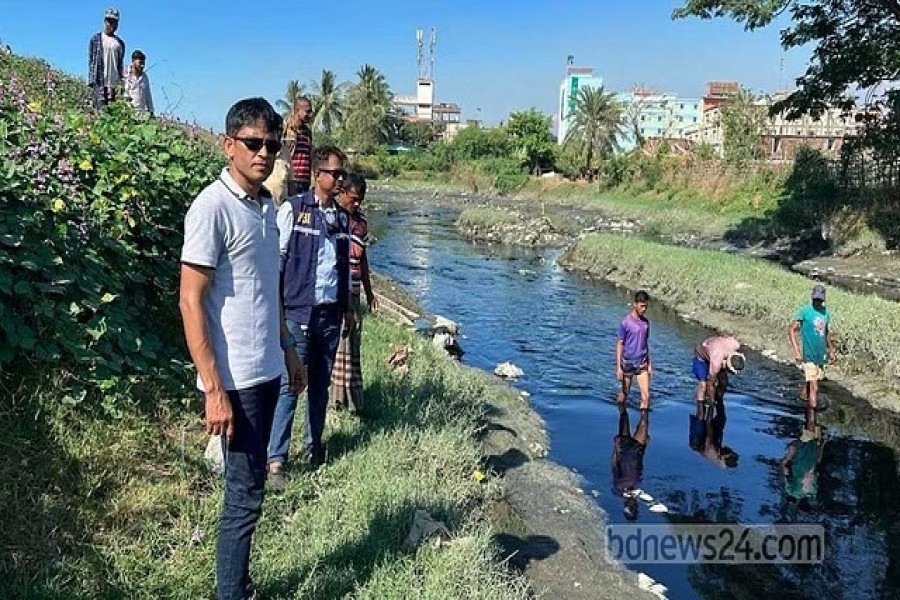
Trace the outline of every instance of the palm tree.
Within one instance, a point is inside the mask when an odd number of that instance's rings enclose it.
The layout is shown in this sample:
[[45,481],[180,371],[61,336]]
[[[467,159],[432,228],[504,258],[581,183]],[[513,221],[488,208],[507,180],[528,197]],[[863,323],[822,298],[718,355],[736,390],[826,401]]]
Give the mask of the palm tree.
[[375,68],[367,64],[357,71],[358,82],[351,87],[347,95],[345,129],[348,144],[358,149],[368,150],[379,143],[387,140],[390,134],[389,123],[392,113],[391,103],[393,95],[383,75]]
[[602,85],[597,88],[581,88],[577,96],[571,124],[563,143],[573,146],[584,158],[585,169],[590,169],[595,156],[603,160],[619,149],[618,138],[623,134],[625,126],[622,105],[616,99],[614,93],[605,91]]
[[312,103],[314,107],[313,128],[321,131],[331,138],[335,129],[343,120],[345,107],[344,92],[346,87],[345,83],[337,83],[336,75],[332,70],[322,69],[320,82],[312,82]]
[[304,86],[297,80],[290,80],[287,85],[286,92],[284,98],[276,101],[277,108],[281,110],[282,115],[286,120],[292,113],[296,103],[305,93]]

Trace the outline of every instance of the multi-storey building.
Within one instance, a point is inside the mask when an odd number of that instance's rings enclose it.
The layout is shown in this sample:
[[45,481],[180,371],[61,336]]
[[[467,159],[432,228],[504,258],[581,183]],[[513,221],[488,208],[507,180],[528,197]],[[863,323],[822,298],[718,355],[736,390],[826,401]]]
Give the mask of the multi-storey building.
[[592,68],[568,66],[566,71],[566,75],[560,85],[559,102],[557,119],[558,129],[557,139],[560,144],[564,143],[567,132],[571,125],[572,117],[576,107],[576,101],[580,90],[586,88],[600,88],[603,84],[603,79],[595,75]]
[[[784,112],[769,116],[769,110],[773,104],[786,97],[786,93],[781,92],[757,99],[753,105],[764,115],[764,124],[760,133],[760,141],[765,159],[774,161],[791,160],[800,146],[812,147],[834,156],[839,153],[845,138],[857,135],[861,126],[856,119],[857,111],[846,112],[838,108],[830,108],[818,117],[804,115],[797,119],[788,119]],[[722,106],[718,105],[705,111],[701,122],[685,131],[684,138],[696,144],[704,143],[710,146],[716,155],[724,156],[725,133],[722,124]]]
[[645,140],[658,139],[683,139],[686,128],[694,126],[702,120],[703,99],[690,97],[680,97],[674,94],[660,93],[636,85],[631,91],[618,94],[617,98],[623,108],[623,132],[618,141],[621,151],[629,151],[637,145],[639,137]]

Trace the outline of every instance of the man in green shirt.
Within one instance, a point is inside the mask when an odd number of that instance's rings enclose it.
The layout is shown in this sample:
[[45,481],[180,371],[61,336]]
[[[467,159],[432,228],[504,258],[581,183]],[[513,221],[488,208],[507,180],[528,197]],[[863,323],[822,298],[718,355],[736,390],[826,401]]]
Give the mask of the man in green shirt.
[[[825,305],[826,290],[823,285],[817,284],[812,288],[811,303],[798,309],[789,328],[789,337],[796,363],[802,365],[805,379],[805,383],[800,395],[808,404],[809,409],[817,409],[818,384],[825,376],[825,366],[827,362],[835,363],[835,351],[830,329],[830,313]],[[802,341],[802,350],[797,338],[798,330]]]

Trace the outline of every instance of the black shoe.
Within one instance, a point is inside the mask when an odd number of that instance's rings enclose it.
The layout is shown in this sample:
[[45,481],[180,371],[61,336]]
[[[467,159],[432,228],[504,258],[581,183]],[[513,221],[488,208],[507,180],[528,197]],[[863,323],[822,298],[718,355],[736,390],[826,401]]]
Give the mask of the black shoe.
[[286,480],[283,469],[279,469],[274,471],[268,471],[267,476],[267,482],[270,490],[275,493],[283,493],[286,489]]
[[325,464],[326,460],[326,451],[324,446],[318,446],[306,449],[303,456],[304,462],[315,468],[317,468]]

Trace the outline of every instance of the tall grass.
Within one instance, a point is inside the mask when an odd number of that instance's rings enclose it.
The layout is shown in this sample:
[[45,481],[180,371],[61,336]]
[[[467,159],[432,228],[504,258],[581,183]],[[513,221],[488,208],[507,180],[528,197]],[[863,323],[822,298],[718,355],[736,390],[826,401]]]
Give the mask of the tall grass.
[[[491,390],[409,333],[372,317],[365,324],[363,355],[367,398],[374,416],[365,422],[346,414],[330,414],[326,431],[330,462],[318,472],[293,470],[285,494],[267,496],[253,551],[251,573],[264,598],[525,598],[525,583],[497,563],[489,526],[478,507],[501,492],[499,482],[475,483],[471,474],[482,459],[474,434]],[[206,471],[202,457],[206,441],[199,414],[128,414],[117,420],[101,420],[65,407],[36,416],[29,414],[30,403],[19,401],[0,412],[0,476],[5,483],[0,489],[0,588],[8,598],[208,598],[213,595],[215,534],[222,498],[222,480]],[[418,508],[445,522],[455,536],[448,545],[425,544],[410,552],[402,544]],[[402,340],[412,345],[411,370],[405,375],[384,366],[392,344]],[[195,525],[205,534],[199,546],[189,544]]]
[[[638,239],[599,234],[586,236],[568,251],[561,261],[568,267],[626,285],[645,288],[662,302],[693,314],[724,313],[735,317],[734,328],[771,339],[786,340],[787,326],[797,307],[809,301],[812,281],[771,264],[717,251],[697,250],[658,244]],[[840,372],[849,376],[865,376],[874,378],[896,393],[900,387],[900,306],[888,300],[831,288],[828,293],[828,305],[833,315],[832,327],[838,351]]]

